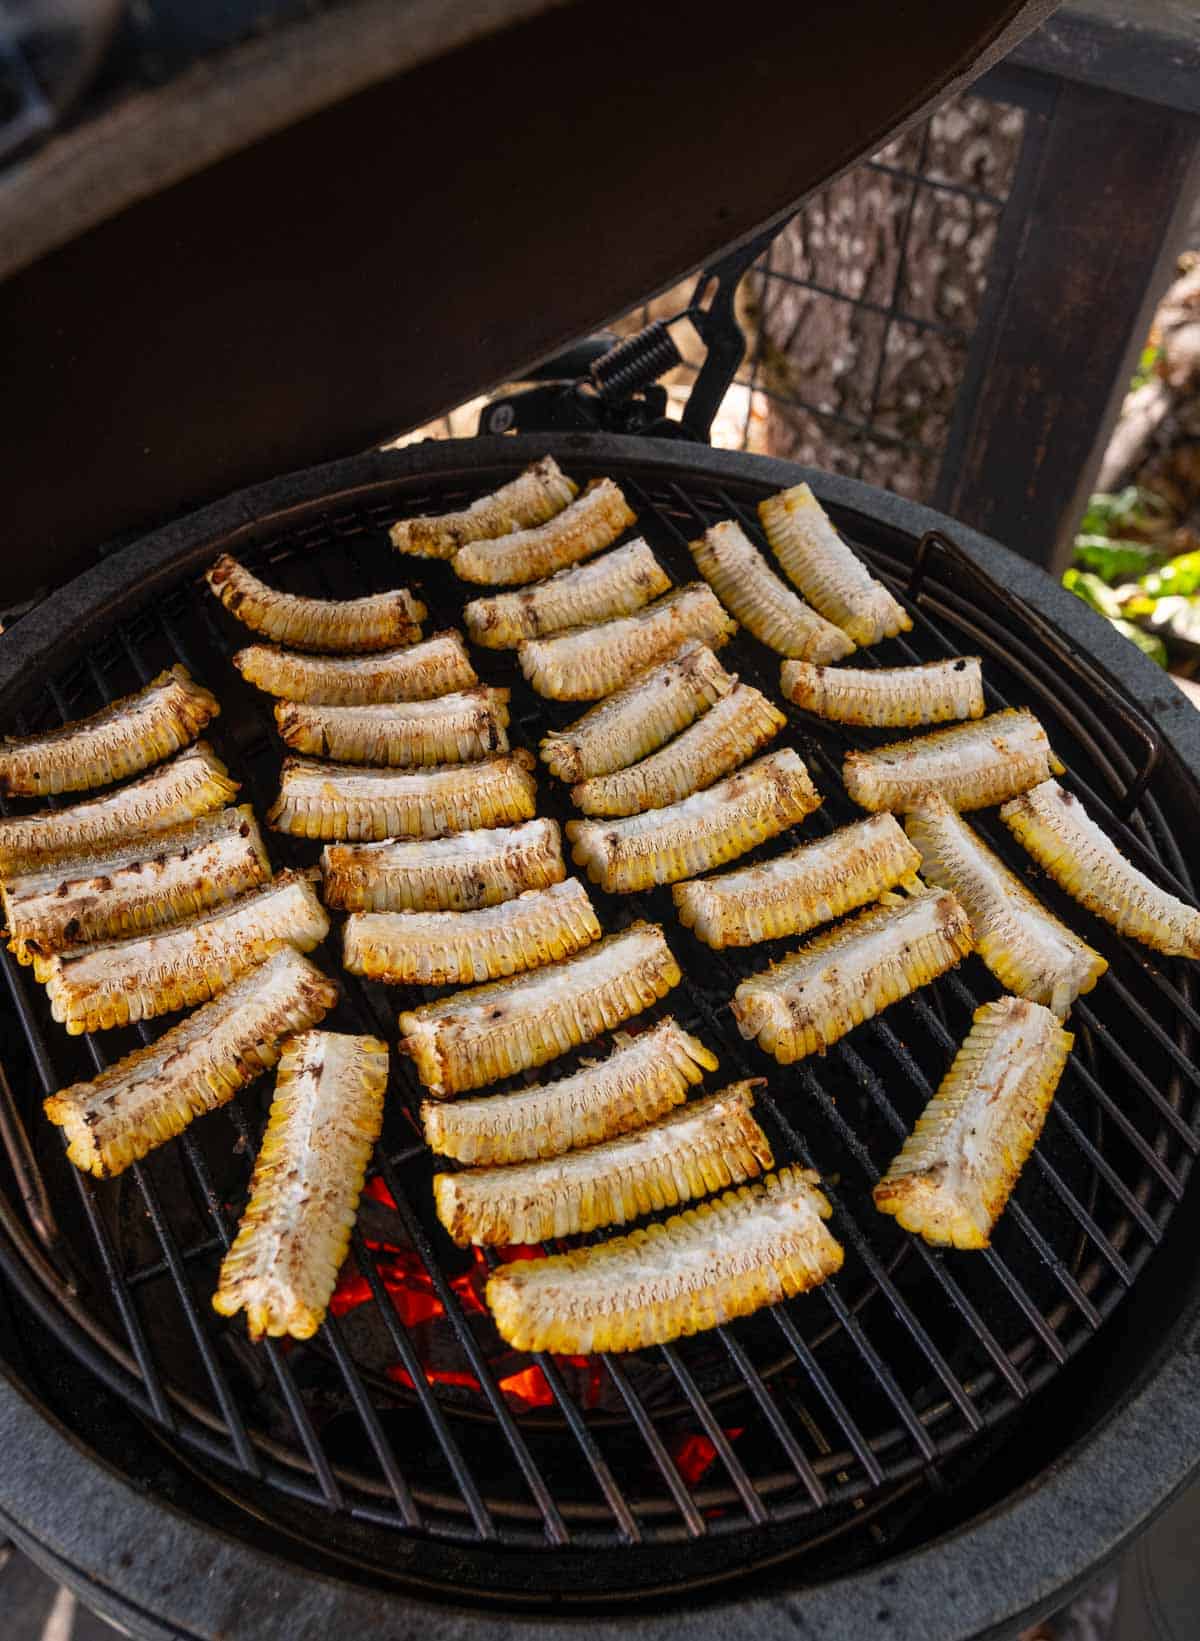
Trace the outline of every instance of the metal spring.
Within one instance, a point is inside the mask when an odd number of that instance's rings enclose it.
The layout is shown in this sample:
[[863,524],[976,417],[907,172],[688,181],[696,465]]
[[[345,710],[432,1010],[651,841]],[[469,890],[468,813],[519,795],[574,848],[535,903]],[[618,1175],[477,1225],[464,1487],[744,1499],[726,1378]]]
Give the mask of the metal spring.
[[635,335],[619,343],[591,366],[591,378],[602,397],[608,400],[618,399],[652,383],[666,371],[681,363],[682,357],[663,320],[653,322]]

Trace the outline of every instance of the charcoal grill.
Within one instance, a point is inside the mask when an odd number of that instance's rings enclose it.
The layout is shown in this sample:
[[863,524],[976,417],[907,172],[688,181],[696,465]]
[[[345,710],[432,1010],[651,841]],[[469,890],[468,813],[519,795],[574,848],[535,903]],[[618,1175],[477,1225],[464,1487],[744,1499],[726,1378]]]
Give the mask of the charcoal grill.
[[[477,1302],[480,1272],[435,1225],[415,1078],[399,1055],[371,1185],[333,1318],[310,1345],[252,1347],[208,1306],[217,1267],[241,1208],[268,1101],[269,1078],[116,1181],[97,1185],[69,1168],[39,1099],[138,1043],[133,1030],[71,1041],[50,1023],[42,992],[5,952],[0,1095],[0,1265],[17,1295],[0,1416],[7,1452],[29,1454],[0,1486],[0,1518],[67,1581],[83,1581],[77,1534],[89,1537],[86,1597],[142,1633],[264,1635],[302,1614],[407,1614],[441,1599],[511,1615],[726,1600],[746,1573],[821,1634],[967,1636],[1046,1603],[1163,1503],[1200,1454],[1200,1424],[1178,1395],[1200,1342],[1190,1234],[1198,1195],[1188,1182],[1200,1139],[1194,978],[1188,967],[1126,944],[1040,881],[1037,891],[1103,951],[1111,970],[1071,1016],[1078,1046],[1034,1156],[987,1254],[938,1254],[872,1210],[869,1190],[935,1087],[977,1004],[999,990],[977,958],[856,1032],[826,1056],[784,1069],[738,1038],[726,1004],[739,977],[789,945],[714,954],[678,925],[667,892],[594,899],[608,932],[640,916],[662,921],[686,978],[662,1005],[721,1055],[720,1079],[766,1075],[758,1109],[780,1162],[801,1160],[827,1179],[846,1268],[819,1292],[675,1347],[572,1362],[507,1352]],[[685,544],[709,522],[734,515],[756,536],[755,500],[803,475],[788,464],[636,439],[577,435],[536,440],[482,439],[366,456],[252,490],[115,555],[19,623],[0,646],[0,719],[25,733],[89,712],[179,659],[218,693],[224,709],[212,738],[261,815],[275,792],[281,755],[268,700],[242,683],[228,657],[244,638],[198,577],[226,549],[289,590],[339,598],[411,583],[431,609],[429,630],[458,621],[466,590],[442,564],[396,559],[385,530],[396,515],[457,507],[548,449],[579,480],[607,473],[625,487],[644,533],[678,582],[693,574]],[[805,475],[914,618],[913,632],[867,654],[867,665],[983,653],[989,706],[1030,705],[1042,718],[1077,790],[1137,862],[1175,892],[1192,895],[1186,855],[1197,807],[1200,743],[1189,708],[1141,657],[1105,647],[1106,629],[1029,567],[927,511],[850,482]],[[854,818],[837,773],[847,737],[791,708],[787,731],[826,799],[807,836]],[[513,741],[529,746],[580,709],[541,701],[522,685],[509,656],[476,653],[481,675],[513,684]],[[396,993],[346,977],[334,1027],[395,1036]],[[777,658],[741,631],[724,654],[728,667],[778,697]],[[722,1621],[750,1633],[765,1620],[741,1585]],[[320,846],[272,836],[276,864],[312,864]],[[539,812],[567,816],[561,788],[539,775]],[[33,1413],[26,1396],[71,1419],[70,1444]],[[1011,862],[1012,841],[989,813],[981,830]],[[205,1596],[196,1557],[224,1574]],[[670,1629],[671,1616],[612,1621]]]

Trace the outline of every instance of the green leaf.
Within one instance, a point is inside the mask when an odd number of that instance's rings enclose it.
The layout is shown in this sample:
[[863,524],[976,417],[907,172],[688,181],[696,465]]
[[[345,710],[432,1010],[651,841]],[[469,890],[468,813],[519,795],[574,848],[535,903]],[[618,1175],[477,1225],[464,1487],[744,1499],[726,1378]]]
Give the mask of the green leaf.
[[1100,577],[1090,572],[1076,569],[1069,569],[1063,574],[1062,583],[1065,588],[1080,598],[1099,613],[1111,619],[1122,619],[1122,608],[1113,591]]
[[1109,583],[1140,576],[1163,562],[1164,556],[1161,552],[1143,543],[1124,540],[1111,540],[1103,535],[1081,534],[1075,538],[1075,563],[1095,573]]
[[1168,596],[1178,596],[1189,597],[1200,592],[1200,551],[1193,551],[1170,559],[1159,568],[1140,577],[1140,584],[1146,596],[1153,598]]

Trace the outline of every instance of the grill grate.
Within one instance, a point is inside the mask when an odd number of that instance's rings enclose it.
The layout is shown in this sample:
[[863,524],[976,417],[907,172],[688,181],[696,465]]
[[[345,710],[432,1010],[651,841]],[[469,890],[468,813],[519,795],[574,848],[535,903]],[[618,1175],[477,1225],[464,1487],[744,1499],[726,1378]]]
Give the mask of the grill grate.
[[[879,1553],[891,1505],[922,1496],[956,1455],[1007,1420],[1096,1335],[1159,1242],[1200,1143],[1192,983],[1184,965],[1132,949],[1040,881],[1037,891],[1105,953],[1111,970],[1071,1018],[1078,1044],[1041,1141],[987,1253],[946,1256],[907,1236],[870,1206],[870,1189],[934,1089],[977,1004],[999,989],[976,958],[815,1059],[784,1069],[739,1038],[726,1005],[738,978],[795,943],[711,953],[676,923],[668,892],[595,899],[606,931],[643,916],[663,923],[686,979],[661,1005],[721,1055],[720,1080],[766,1075],[758,1110],[780,1163],[799,1160],[831,1181],[832,1228],[848,1252],[843,1272],[815,1294],[693,1340],[587,1366],[508,1352],[470,1299],[469,1271],[436,1224],[415,1110],[421,1091],[398,1055],[376,1170],[380,1221],[364,1210],[352,1247],[369,1296],[304,1347],[276,1341],[252,1348],[208,1307],[218,1262],[235,1228],[267,1106],[269,1078],[114,1182],[99,1185],[70,1168],[37,1109],[40,1097],[157,1035],[159,1025],[72,1041],[51,1024],[41,991],[6,952],[0,959],[20,1036],[4,1025],[4,1049],[34,1154],[29,1173],[48,1197],[38,1251],[8,1211],[4,1223],[39,1260],[49,1317],[71,1349],[225,1492],[333,1550],[378,1569],[406,1553],[453,1552],[426,1577],[526,1597],[557,1587],[579,1594],[581,1550],[589,1551],[587,1580],[612,1595],[707,1578],[877,1524],[861,1555]],[[1083,662],[1065,672],[1051,642],[1026,637],[948,562],[926,570],[910,634],[860,659],[888,665],[977,649],[987,660],[988,708],[1027,703],[1042,715],[1079,791],[1142,865],[1187,894],[1191,887],[1153,775],[1130,821],[1117,813],[1136,773],[1117,702],[1092,696]],[[167,594],[119,619],[80,662],[31,686],[23,733],[87,713],[179,659],[218,693],[225,709],[212,737],[261,816],[275,793],[281,753],[267,700],[242,682],[227,659],[245,636],[188,573]],[[318,521],[267,535],[241,557],[289,590],[343,598],[410,581],[433,610],[429,630],[456,621],[465,594],[445,566],[394,558],[384,528],[397,511],[445,510],[470,497],[461,486],[329,504]],[[633,479],[608,464],[638,510],[639,526],[678,582],[693,576],[685,542],[718,517],[734,515],[759,540],[752,484]],[[444,1347],[474,1384],[426,1379],[428,1340],[390,1301],[386,1243],[412,1249],[444,1314]],[[810,837],[855,816],[838,777],[842,748],[888,737],[837,732],[790,707],[783,737],[805,757],[826,803],[803,827]],[[512,741],[529,746],[581,709],[540,701],[516,679],[508,656],[474,654],[482,678],[513,683]],[[345,995],[331,1025],[395,1038],[396,993],[342,974]],[[912,542],[864,518],[842,520],[878,571],[902,593],[912,564]],[[724,653],[728,666],[778,699],[777,659],[742,633]],[[276,864],[312,864],[319,846],[271,836]],[[1020,865],[1008,833],[989,814],[974,817],[994,849]],[[539,772],[539,811],[566,817],[564,794]],[[468,1546],[509,1552],[506,1572],[462,1559]],[[542,1406],[514,1396],[514,1381],[536,1366]],[[659,1546],[693,1550],[664,1575]],[[15,1271],[31,1292],[33,1257]]]

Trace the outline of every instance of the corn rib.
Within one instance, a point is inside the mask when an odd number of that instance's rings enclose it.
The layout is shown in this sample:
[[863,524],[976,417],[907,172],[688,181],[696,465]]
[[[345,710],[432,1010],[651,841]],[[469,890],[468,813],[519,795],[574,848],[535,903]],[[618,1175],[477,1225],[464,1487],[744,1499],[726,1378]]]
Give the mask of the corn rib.
[[528,890],[545,889],[565,877],[559,826],[553,819],[538,818],[516,826],[469,831],[435,839],[394,840],[356,845],[329,845],[322,851],[323,897],[327,906],[348,911],[471,911],[508,901]]
[[788,700],[825,720],[854,725],[880,727],[908,727],[981,717],[985,710],[980,657],[971,656],[907,667],[868,669],[835,668],[813,665],[805,660],[786,660],[781,667],[781,690]]
[[314,599],[285,593],[270,587],[227,554],[222,554],[206,573],[207,584],[226,609],[251,630],[272,641],[306,651],[339,653],[390,650],[421,638],[420,623],[427,614],[425,606],[404,588],[347,601]]
[[559,469],[553,458],[546,456],[528,466],[518,477],[481,497],[461,511],[442,515],[414,517],[397,521],[390,530],[391,544],[400,552],[414,556],[449,558],[468,542],[502,536],[544,523],[565,508],[578,493],[578,486]]
[[1042,1129],[1074,1040],[1052,1012],[1031,1001],[1005,997],[980,1007],[946,1077],[873,1194],[876,1207],[931,1244],[967,1249],[984,1249]]
[[522,584],[539,580],[591,556],[610,546],[637,519],[618,486],[608,478],[591,481],[578,497],[544,523],[491,539],[470,541],[456,551],[452,560],[454,571],[464,581],[492,586]]
[[269,644],[253,644],[233,655],[233,663],[249,683],[275,697],[311,704],[348,706],[412,700],[421,701],[472,688],[479,682],[460,634],[451,628],[408,646],[365,655],[331,656],[302,654]]
[[522,641],[542,635],[631,614],[671,588],[672,582],[643,538],[638,538],[586,564],[571,567],[528,587],[473,600],[464,607],[463,618],[473,642],[490,649],[516,648]]
[[508,1164],[552,1157],[645,1127],[685,1100],[690,1087],[700,1082],[705,1070],[716,1070],[717,1057],[669,1017],[636,1036],[614,1032],[614,1050],[605,1060],[586,1064],[574,1074],[547,1084],[524,1087],[513,1092],[444,1102],[424,1101],[420,1109],[426,1141],[434,1151],[470,1165]]
[[842,772],[847,792],[863,809],[905,811],[915,807],[931,795],[940,795],[956,809],[969,810],[1001,803],[1062,769],[1037,718],[1026,709],[1006,709],[974,722],[887,744],[868,752],[852,751],[846,755]]
[[471,762],[508,748],[508,689],[481,687],[422,701],[341,706],[277,701],[274,712],[281,738],[293,751],[339,761],[395,767],[414,767]]
[[226,1318],[245,1310],[249,1336],[309,1338],[320,1328],[346,1255],[370,1156],[381,1131],[388,1074],[388,1046],[378,1038],[309,1031],[289,1039],[279,1060],[273,1104],[251,1181],[249,1200],[234,1241],[224,1258],[212,1306]]
[[806,482],[761,501],[757,510],[767,538],[786,575],[819,613],[847,633],[857,645],[867,646],[911,629],[911,618],[883,584],[875,579],[838,533]]
[[843,1250],[823,1224],[831,1210],[812,1172],[787,1167],[753,1185],[743,1186],[660,1223],[567,1254],[506,1264],[490,1276],[485,1297],[502,1338],[515,1349],[573,1354],[635,1350],[703,1331],[817,1287],[842,1266]]
[[286,947],[154,1041],[104,1070],[92,1081],[66,1087],[44,1101],[47,1119],[65,1131],[70,1162],[98,1178],[112,1177],[179,1133],[195,1118],[222,1105],[276,1062],[283,1039],[318,1023],[337,1001],[338,987],[292,948]]
[[688,545],[698,569],[734,618],[764,644],[783,655],[818,662],[838,661],[856,649],[852,638],[815,611],[779,579],[735,522],[723,521],[709,528],[702,537]]
[[513,824],[534,817],[536,793],[529,754],[519,751],[490,757],[477,763],[437,766],[409,771],[363,768],[288,758],[283,763],[280,792],[266,819],[279,832],[326,841],[377,841],[397,837],[435,838],[449,832]]

